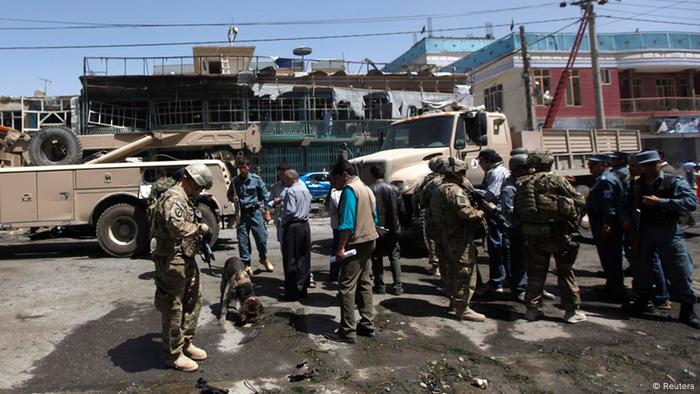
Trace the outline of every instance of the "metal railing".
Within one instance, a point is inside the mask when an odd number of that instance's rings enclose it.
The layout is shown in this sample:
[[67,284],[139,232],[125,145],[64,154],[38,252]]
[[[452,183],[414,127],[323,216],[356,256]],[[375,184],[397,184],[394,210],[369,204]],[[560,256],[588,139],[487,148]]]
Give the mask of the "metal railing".
[[[272,67],[280,71],[296,72],[320,70],[327,70],[331,72],[342,70],[347,73],[353,73],[362,74],[368,72],[369,66],[365,61],[351,61],[332,59],[288,58],[289,62],[276,62],[272,57],[255,55],[251,56],[229,55],[224,53],[217,55],[142,57],[85,57],[83,64],[83,76],[120,76],[135,75],[139,76],[160,75],[235,75],[242,71],[251,71],[256,73],[265,68]],[[386,63],[376,63],[377,68],[386,65]],[[217,64],[212,69],[212,62]]]
[[621,106],[621,110],[623,113],[646,112],[661,112],[684,111],[695,111],[700,110],[700,97],[647,97],[643,98],[626,98],[620,99]]

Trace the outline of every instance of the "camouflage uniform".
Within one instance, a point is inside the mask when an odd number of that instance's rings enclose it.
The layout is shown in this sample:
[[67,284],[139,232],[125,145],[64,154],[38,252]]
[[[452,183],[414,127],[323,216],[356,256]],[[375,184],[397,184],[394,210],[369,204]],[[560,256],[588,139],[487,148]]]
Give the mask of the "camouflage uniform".
[[580,294],[573,271],[573,266],[580,246],[574,239],[573,232],[575,224],[560,221],[563,216],[550,215],[541,210],[535,218],[525,215],[523,207],[527,205],[524,183],[529,181],[535,183],[534,197],[538,204],[544,201],[556,201],[563,212],[567,210],[561,207],[567,205],[561,201],[567,201],[571,203],[568,209],[580,210],[585,204],[585,200],[564,177],[549,171],[552,161],[551,155],[535,152],[528,157],[528,165],[536,167],[534,174],[518,178],[516,191],[514,215],[521,224],[526,243],[528,284],[524,302],[529,309],[537,310],[541,301],[551,255],[555,258],[561,300],[567,312],[578,310],[580,303]]
[[429,253],[429,262],[434,268],[440,265],[436,250],[435,236],[431,236],[436,230],[430,227],[430,222],[428,219],[430,216],[430,197],[434,189],[443,183],[443,175],[439,173],[442,166],[442,158],[434,158],[429,162],[429,166],[432,172],[426,176],[414,193],[412,200],[414,212],[421,212],[422,216],[423,233],[424,241]]
[[443,183],[433,190],[430,200],[430,212],[431,228],[436,230],[439,235],[436,239],[438,258],[446,262],[447,270],[442,276],[452,297],[458,318],[462,318],[468,309],[470,300],[475,291],[476,283],[476,276],[474,272],[477,253],[476,248],[473,243],[475,234],[483,230],[483,212],[472,206],[468,197],[454,177],[446,176]]
[[166,191],[158,201],[151,226],[151,254],[155,263],[156,273],[155,277],[156,287],[154,304],[162,315],[162,326],[163,344],[168,355],[174,359],[182,353],[185,342],[192,342],[201,307],[201,295],[199,271],[194,258],[199,248],[197,240],[201,226],[195,222],[195,212],[192,202],[180,185],[175,185]]

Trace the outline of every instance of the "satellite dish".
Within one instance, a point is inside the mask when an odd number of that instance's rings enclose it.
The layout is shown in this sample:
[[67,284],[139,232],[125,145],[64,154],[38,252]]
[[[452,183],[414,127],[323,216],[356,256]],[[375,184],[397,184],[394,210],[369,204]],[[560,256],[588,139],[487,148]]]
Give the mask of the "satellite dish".
[[293,49],[293,54],[297,56],[306,56],[312,53],[312,49],[310,47],[302,46]]
[[232,25],[232,26],[229,27],[228,34],[228,40],[231,44],[234,42],[239,30],[237,27]]

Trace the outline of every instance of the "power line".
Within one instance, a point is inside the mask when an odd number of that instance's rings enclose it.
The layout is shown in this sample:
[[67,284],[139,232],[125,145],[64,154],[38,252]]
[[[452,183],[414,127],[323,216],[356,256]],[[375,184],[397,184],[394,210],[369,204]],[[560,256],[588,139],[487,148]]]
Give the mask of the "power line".
[[[655,14],[652,16],[662,18],[676,19],[689,20],[696,21],[699,19],[696,17],[685,17],[679,16],[663,15]],[[611,13],[623,15],[628,15],[635,16],[638,14],[633,12],[621,11],[608,9],[604,10],[609,13]]]
[[671,4],[661,7],[657,5],[635,4],[624,3],[620,3],[614,2],[616,3],[608,3],[608,5],[619,7],[627,7],[648,8],[652,8],[656,10],[667,9],[677,10],[682,11],[700,11],[700,8],[695,8],[675,7]]
[[[416,20],[423,20],[428,17],[435,18],[454,18],[463,16],[480,15],[535,8],[557,4],[552,1],[529,5],[478,11],[472,10],[459,13],[428,14],[355,18],[344,18],[301,20],[290,20],[239,22],[233,23],[238,26],[277,26],[300,25],[341,24],[394,22]],[[13,18],[0,18],[0,21],[6,21],[30,23],[42,23],[72,25],[73,26],[15,27],[0,27],[0,30],[56,30],[89,29],[132,28],[163,28],[186,27],[213,27],[230,26],[232,22],[184,23],[149,23],[145,24],[84,22]]]
[[[144,47],[177,46],[189,45],[187,46],[198,45],[229,44],[229,41],[218,40],[216,41],[165,42],[155,43],[111,44],[64,45],[48,46],[16,46],[0,47],[0,50],[47,50],[80,49],[113,48]],[[419,31],[412,30],[410,31],[367,33],[331,35],[321,36],[282,37],[272,38],[246,39],[237,39],[235,43],[248,43],[271,42],[328,39],[357,38],[366,37],[374,37],[400,35],[405,35],[419,33]],[[564,18],[524,22],[519,24],[539,24],[576,19],[581,19],[576,17]],[[472,30],[484,28],[481,26],[472,26],[468,27],[437,29],[432,30],[439,32]],[[493,27],[507,27],[512,24],[508,23],[506,24],[493,25]]]
[[693,23],[674,21],[657,20],[653,19],[642,18],[626,17],[622,17],[607,15],[597,15],[597,17],[613,19],[618,20],[624,20],[633,21],[646,22],[666,24],[682,25],[687,26],[700,26],[700,23]]

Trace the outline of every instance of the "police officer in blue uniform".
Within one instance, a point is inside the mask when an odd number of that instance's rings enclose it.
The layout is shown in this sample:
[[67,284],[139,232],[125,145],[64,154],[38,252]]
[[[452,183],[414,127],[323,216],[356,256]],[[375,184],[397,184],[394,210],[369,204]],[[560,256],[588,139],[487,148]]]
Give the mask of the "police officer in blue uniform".
[[239,257],[245,265],[245,271],[252,276],[251,257],[250,232],[252,232],[260,258],[260,262],[268,272],[273,272],[273,265],[267,257],[267,230],[263,214],[269,215],[266,203],[269,198],[269,193],[265,184],[259,176],[250,172],[251,164],[249,160],[245,159],[238,162],[238,175],[234,178],[228,194],[229,200],[233,201],[237,197],[241,209],[239,222],[237,226],[237,237],[239,245]]
[[[621,201],[623,203],[629,200],[630,187],[632,178],[629,165],[630,153],[620,151],[616,151],[611,154],[611,165],[610,172],[616,176],[621,182],[623,186],[623,195]],[[625,276],[632,276],[631,248],[630,235],[629,231],[623,231],[623,247],[624,253],[631,265],[624,272]]]
[[631,203],[631,208],[639,210],[639,229],[635,236],[639,237],[638,248],[639,258],[635,265],[635,278],[633,287],[638,296],[637,300],[627,309],[631,312],[638,313],[646,311],[654,292],[650,279],[653,258],[657,250],[667,279],[671,283],[669,288],[672,298],[681,302],[679,321],[697,329],[700,328],[700,322],[694,310],[696,299],[692,284],[693,263],[688,253],[678,221],[681,212],[686,211],[693,212],[697,207],[698,201],[693,191],[684,179],[666,174],[661,170],[662,162],[657,151],[644,151],[635,155],[635,160],[640,166],[641,176],[633,182],[632,187],[640,189]]
[[596,177],[595,182],[589,192],[586,203],[586,207],[596,247],[606,280],[603,295],[605,299],[623,304],[627,302],[627,296],[625,288],[622,264],[623,250],[623,236],[620,210],[621,202],[623,197],[624,187],[619,178],[610,171],[611,156],[603,154],[595,154],[588,159],[588,166],[590,173]]

